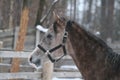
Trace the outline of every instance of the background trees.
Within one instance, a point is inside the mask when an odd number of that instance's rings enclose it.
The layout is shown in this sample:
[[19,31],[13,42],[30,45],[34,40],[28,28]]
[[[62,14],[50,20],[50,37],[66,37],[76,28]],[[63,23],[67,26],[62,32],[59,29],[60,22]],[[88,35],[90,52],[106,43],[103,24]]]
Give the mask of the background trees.
[[115,36],[115,30],[113,20],[114,22],[114,2],[116,1],[112,0],[111,1],[109,0],[102,0],[101,3],[101,35],[104,40],[106,40],[108,38],[113,38],[114,40]]
[[[108,41],[106,40],[118,41],[120,38],[120,0],[59,0],[57,4],[55,6],[53,10],[58,14],[61,16],[64,16],[69,19],[75,20],[79,23],[85,26],[85,28],[101,37],[103,40]],[[3,30],[8,29],[12,29],[16,26],[19,26],[20,22],[20,17],[22,5],[23,0],[0,0],[0,29]],[[35,0],[37,1],[31,0],[30,12],[29,19],[29,27],[33,28],[37,25],[40,24],[40,19],[46,14],[50,7],[53,0]],[[51,25],[53,21],[52,20],[52,13],[51,11],[47,18],[43,24],[45,26]]]

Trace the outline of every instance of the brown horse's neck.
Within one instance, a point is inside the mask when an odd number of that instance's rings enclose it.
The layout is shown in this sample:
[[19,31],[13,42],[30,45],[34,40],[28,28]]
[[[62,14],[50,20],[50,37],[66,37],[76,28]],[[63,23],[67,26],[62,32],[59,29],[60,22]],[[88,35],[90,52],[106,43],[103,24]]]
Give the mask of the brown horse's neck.
[[[84,78],[85,77],[86,79],[84,80],[87,80],[87,76],[93,76],[97,68],[95,64],[97,64],[100,62],[98,61],[103,62],[104,62],[106,54],[103,54],[104,51],[106,51],[106,49],[102,47],[105,46],[104,41],[103,44],[97,42],[97,40],[88,35],[84,30],[85,29],[82,29],[78,26],[70,26],[70,28],[68,30],[68,36],[72,47],[74,51],[74,54],[71,54],[72,57],[78,68],[82,74]],[[97,60],[96,55],[97,57],[97,52],[101,52],[100,55],[100,56]],[[103,67],[103,63],[101,63],[97,66],[102,67]],[[94,76],[93,78],[92,78],[88,80],[93,80],[91,79],[95,80]]]

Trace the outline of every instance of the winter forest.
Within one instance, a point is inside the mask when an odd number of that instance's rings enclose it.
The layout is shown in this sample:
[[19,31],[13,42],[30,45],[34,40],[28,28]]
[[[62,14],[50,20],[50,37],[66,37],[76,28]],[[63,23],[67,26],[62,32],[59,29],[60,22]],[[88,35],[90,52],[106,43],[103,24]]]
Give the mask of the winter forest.
[[[69,21],[69,19],[77,21],[79,24],[84,25],[84,27],[88,30],[101,38],[105,41],[112,42],[118,42],[120,39],[120,1],[118,0],[59,0],[55,5],[48,15],[47,17],[42,24],[42,25],[46,27],[52,24],[53,20],[52,19],[52,12],[55,11],[58,15],[66,17]],[[0,0],[0,32],[11,29],[14,31],[15,27],[19,27],[20,25],[20,19],[23,2],[23,0]],[[40,21],[41,18],[47,13],[49,9],[52,4],[53,0],[39,0],[33,1],[35,0],[30,0],[29,3],[29,16],[28,29],[31,29],[33,32],[29,34],[34,35],[35,33],[35,26],[39,24],[41,24]],[[4,39],[2,38],[2,34],[0,40],[3,41],[8,42],[11,40]],[[10,35],[8,35],[5,37],[10,37]],[[13,40],[10,41],[13,43]],[[6,44],[5,44],[6,46],[8,45]]]
[[[60,17],[64,17],[68,20],[72,20],[83,26],[86,30],[95,35],[101,39],[106,43],[114,50],[120,53],[120,0],[0,0],[0,79],[6,79],[6,77],[5,76],[1,77],[3,71],[4,72],[8,72],[12,73],[21,71],[24,72],[28,72],[30,71],[29,77],[24,76],[24,74],[22,75],[24,79],[29,78],[26,80],[30,80],[33,78],[32,76],[41,78],[37,75],[34,76],[33,72],[36,70],[33,67],[28,64],[28,60],[25,58],[28,58],[28,54],[30,54],[36,46],[43,38],[47,29],[52,25],[54,21],[53,16],[53,12],[60,16]],[[78,73],[79,72],[71,58],[68,56],[67,60],[62,60],[54,65],[54,71],[60,71],[61,73],[63,71],[68,71],[69,73],[68,68],[73,71],[73,75],[75,72],[78,79],[74,79],[77,80],[83,80]],[[59,70],[61,69],[57,69],[63,64],[65,64],[67,63],[67,68],[68,69],[64,70],[64,68],[62,68],[62,71]],[[66,73],[65,75],[62,73],[60,76],[62,75],[66,77],[66,76],[70,77],[72,79],[67,79],[69,80],[73,80],[73,77],[72,77]],[[26,59],[16,59],[16,55],[21,58],[21,56]],[[38,30],[38,25],[42,26],[41,31]],[[23,51],[23,53],[21,53],[21,55],[14,51]],[[69,65],[72,65],[72,68],[76,68],[74,72],[74,69],[72,70]],[[18,75],[18,78],[22,78],[18,74],[15,74],[16,77]],[[56,76],[54,80],[57,80]],[[64,79],[61,80],[67,80],[66,78]],[[3,58],[1,57],[5,57],[5,59]],[[63,67],[66,67],[66,66],[62,66]],[[44,39],[43,42],[45,42]],[[25,12],[23,11],[26,10]],[[48,42],[50,41],[45,41]],[[10,54],[7,53],[12,53]],[[11,55],[12,54],[13,58]],[[21,61],[21,66],[20,64]]]

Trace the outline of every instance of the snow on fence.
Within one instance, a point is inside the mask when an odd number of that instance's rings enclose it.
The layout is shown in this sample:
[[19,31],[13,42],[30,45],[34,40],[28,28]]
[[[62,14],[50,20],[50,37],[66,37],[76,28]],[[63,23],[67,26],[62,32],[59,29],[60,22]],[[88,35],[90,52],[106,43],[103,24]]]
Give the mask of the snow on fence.
[[[43,73],[41,69],[39,72],[23,72],[9,73],[4,72],[0,73],[0,79],[36,79],[41,80],[44,75],[42,75]],[[81,76],[78,70],[72,69],[54,69],[53,76],[53,77],[64,78],[81,78]],[[17,58],[15,57],[20,58],[28,58],[28,57],[30,53],[31,52],[24,52],[20,51],[22,52],[14,51],[0,51],[0,58]],[[62,59],[71,59],[71,57],[69,56],[67,56]],[[1,66],[6,66],[4,65],[0,65]],[[8,66],[10,66],[9,64]],[[1,68],[0,70],[1,72]]]

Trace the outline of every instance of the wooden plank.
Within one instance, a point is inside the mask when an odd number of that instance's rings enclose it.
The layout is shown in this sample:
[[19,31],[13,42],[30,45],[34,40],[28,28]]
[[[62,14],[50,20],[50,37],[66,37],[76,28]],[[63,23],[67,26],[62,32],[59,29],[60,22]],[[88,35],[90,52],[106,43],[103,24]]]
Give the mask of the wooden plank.
[[[28,56],[29,56],[31,52],[17,51],[0,51],[0,57],[7,58],[15,58],[13,57],[22,58],[28,58]],[[68,55],[62,58],[63,59],[72,59],[71,56]],[[119,49],[115,49],[116,52],[120,53],[120,50]]]
[[60,68],[54,68],[54,72],[79,72],[79,70],[77,69],[73,69],[69,68],[65,69],[67,68],[62,69]]
[[[0,51],[0,57],[7,58],[15,58],[13,57],[22,58],[28,58],[28,56],[29,56],[31,52],[27,52],[19,51]],[[63,59],[72,59],[68,54],[67,56],[63,57]]]
[[14,79],[12,78],[17,79],[40,79],[41,75],[40,77],[41,73],[42,72],[20,72],[16,73],[0,73],[0,79],[3,79],[1,80],[6,79]]
[[14,50],[16,47],[16,42],[18,38],[18,35],[19,27],[15,27],[14,39],[13,48]]
[[[76,69],[73,69],[69,68],[67,69],[63,68],[65,69],[58,68],[54,68],[54,72],[80,72]],[[20,71],[24,72],[23,71],[25,72],[28,71],[26,72],[30,71],[28,72],[36,70],[31,66],[27,65],[20,65],[20,69],[21,67]],[[9,70],[11,66],[11,64],[8,64],[0,63],[0,69],[3,69],[4,67],[4,70],[0,70],[2,72],[4,72],[9,71]],[[42,68],[38,70],[41,71],[42,71],[42,69]]]
[[[50,61],[46,61],[43,63],[43,67],[42,76],[43,74],[42,79],[43,80],[52,80],[53,70],[53,63]],[[49,68],[48,69],[48,67],[49,67]]]
[[39,44],[40,40],[40,32],[37,28],[36,33],[36,41],[35,45],[37,46]]
[[[31,72],[35,70],[32,66],[26,65],[20,65],[20,71],[23,72]],[[8,72],[11,67],[11,64],[8,64],[0,63],[0,70],[1,74],[3,72]]]
[[[60,68],[54,68],[54,72],[79,72],[77,69],[73,69],[69,68],[65,69],[67,68],[62,69]],[[32,66],[26,65],[20,65],[20,71],[23,72],[23,71],[26,72],[26,71],[29,72],[27,71],[31,72],[35,70]],[[11,66],[11,64],[8,64],[0,63],[0,70],[1,72],[5,72],[9,71],[9,70]],[[42,71],[42,67],[41,69],[38,70],[41,71]],[[4,71],[3,69],[4,67]]]
[[[41,76],[42,72],[20,72],[16,73],[0,73],[0,79],[13,79],[11,78],[18,79],[39,79],[43,76]],[[54,72],[53,75],[53,77],[64,78],[82,78],[81,74],[78,72]]]
[[[14,36],[16,33],[14,33],[13,29],[7,29],[9,30],[1,31],[0,34],[0,38],[6,38]],[[33,34],[34,29],[29,28],[27,32],[27,35],[31,34],[29,35]],[[20,31],[19,30],[19,27],[14,27],[16,28],[16,32]]]
[[[27,52],[19,51],[0,51],[0,57],[7,58],[15,58],[13,57],[22,58],[28,58],[28,56],[29,56],[31,52]],[[68,55],[62,58],[63,59],[73,59]],[[120,50],[116,49],[118,50],[114,50],[120,53]]]
[[4,42],[0,41],[0,50],[3,46],[3,43]]
[[[0,41],[0,50],[3,46],[3,43],[4,42]],[[2,57],[0,57],[0,64],[2,61]]]
[[27,52],[17,51],[0,51],[0,57],[7,58],[16,58],[14,57],[19,58],[28,58],[28,56],[29,56],[31,52]]
[[82,78],[81,74],[79,73],[81,72],[54,72],[53,75],[54,77],[63,78]]
[[13,30],[9,29],[11,30],[5,30],[7,31],[0,32],[0,38],[9,37],[14,35]]

